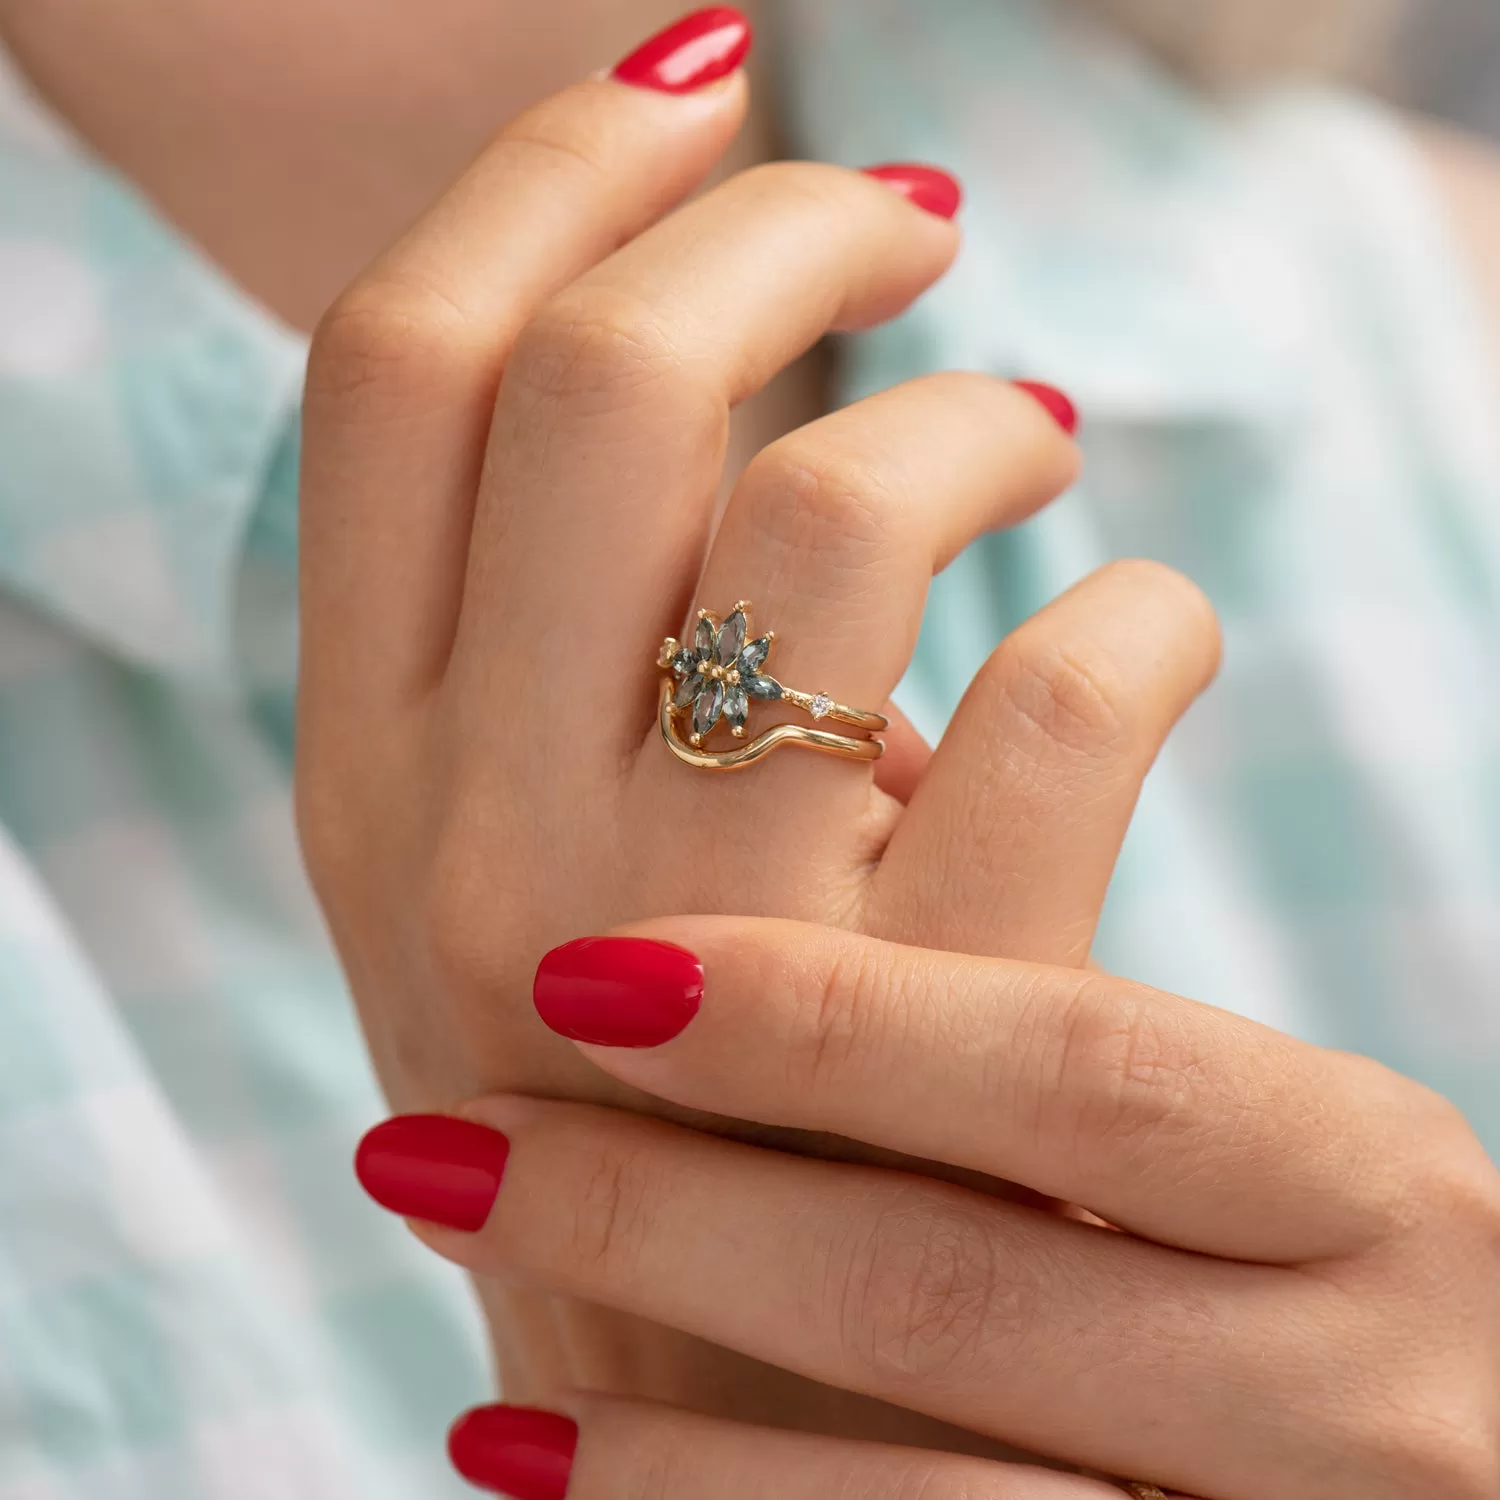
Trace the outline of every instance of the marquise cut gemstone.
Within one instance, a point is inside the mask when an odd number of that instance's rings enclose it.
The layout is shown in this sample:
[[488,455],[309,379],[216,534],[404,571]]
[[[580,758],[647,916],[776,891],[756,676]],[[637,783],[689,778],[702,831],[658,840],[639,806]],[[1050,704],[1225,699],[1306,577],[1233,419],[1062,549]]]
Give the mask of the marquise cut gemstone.
[[677,709],[684,709],[696,699],[705,686],[705,679],[697,672],[693,670],[678,687],[673,698],[673,706]]
[[748,624],[744,612],[736,608],[720,628],[717,636],[716,655],[718,664],[728,666],[732,664],[743,648]]
[[739,669],[743,675],[757,672],[769,654],[771,641],[769,636],[763,636],[744,647],[739,656]]
[[723,684],[717,680],[709,683],[699,694],[694,705],[693,722],[693,730],[696,735],[707,735],[717,723],[722,711],[724,696]]
[[696,671],[700,660],[697,652],[693,648],[683,647],[675,651],[670,658],[670,665],[673,672],[677,675],[683,677],[689,676]]
[[757,673],[742,679],[743,686],[750,697],[761,700],[771,701],[780,699],[783,695],[782,685],[775,678],[763,673]]
[[695,633],[695,643],[698,653],[706,660],[712,656],[716,637],[716,629],[711,619],[705,617],[698,620]]
[[732,686],[726,690],[723,703],[723,716],[732,727],[739,728],[744,726],[748,714],[749,700],[744,686]]

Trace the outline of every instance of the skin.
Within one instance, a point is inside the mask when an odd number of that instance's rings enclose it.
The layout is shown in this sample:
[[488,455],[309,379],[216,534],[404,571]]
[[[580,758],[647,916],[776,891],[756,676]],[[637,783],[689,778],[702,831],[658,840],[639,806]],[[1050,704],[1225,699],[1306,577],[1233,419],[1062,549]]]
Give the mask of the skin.
[[[697,953],[704,970],[703,1006],[676,1037],[652,1048],[579,1047],[610,1073],[678,1104],[842,1135],[1090,1204],[1124,1233],[904,1172],[808,1160],[591,1108],[518,1098],[482,1100],[464,1112],[510,1142],[497,1200],[477,1233],[419,1224],[425,1242],[467,1267],[638,1312],[797,1370],[1107,1473],[1140,1474],[1214,1500],[1484,1500],[1500,1484],[1500,1176],[1453,1106],[1369,1060],[1310,1047],[1224,1011],[1081,969],[936,953],[826,928],[737,918],[677,918],[629,930]],[[806,1492],[815,1474],[858,1474],[850,1492],[874,1500],[940,1495],[1086,1498],[1098,1487],[1009,1467],[786,1445],[723,1426],[712,1431],[713,1452],[673,1461],[674,1418],[650,1420],[645,1439],[582,1401],[575,1500],[621,1494],[621,1465],[664,1500]]]
[[[564,160],[502,140],[440,205],[324,314],[338,287],[406,225],[501,123],[543,91],[614,57],[677,7],[575,4],[520,14],[461,0],[355,23],[333,2],[245,10],[189,0],[117,10],[91,0],[3,1],[0,28],[42,92],[250,289],[299,326],[317,322],[308,424],[305,757],[299,787],[308,853],[389,1092],[400,1107],[441,1108],[494,1088],[626,1104],[729,1130],[696,1110],[629,1090],[541,1030],[525,1004],[531,965],[550,943],[660,912],[731,909],[852,927],[883,939],[1080,965],[1139,781],[1172,721],[1212,672],[1217,640],[1203,601],[1185,581],[1145,564],[1109,569],[1027,626],[982,676],[936,760],[898,725],[880,789],[853,768],[787,754],[731,787],[684,782],[650,744],[650,687],[560,724],[555,694],[537,695],[547,663],[573,663],[596,621],[624,622],[620,661],[649,660],[661,635],[680,632],[720,478],[819,411],[817,376],[798,357],[824,330],[888,316],[942,271],[953,231],[848,173],[761,174],[663,234],[651,221],[716,173],[743,118],[737,165],[770,155],[774,131],[735,81],[706,100],[648,101],[600,83],[524,119],[519,134],[564,141],[607,169],[584,187]],[[921,383],[771,449],[736,492],[699,599],[722,607],[748,592],[786,639],[775,670],[810,687],[833,660],[851,665],[845,701],[880,703],[910,650],[927,572],[977,529],[1016,520],[1068,483],[1073,452],[1035,407],[1010,388],[972,378]],[[944,1411],[898,1412],[776,1371],[627,1308],[620,1317],[554,1291],[490,1283],[484,1288],[511,1391],[536,1400],[572,1387],[653,1395],[768,1421],[993,1451],[995,1432],[957,1433]],[[844,248],[824,267],[818,306],[789,307],[792,287],[762,286],[763,343],[745,326],[727,352],[703,343],[705,317],[741,305],[753,264],[735,264],[734,244],[811,230]],[[710,377],[642,411],[613,353],[643,331],[622,310],[676,310],[662,353]],[[884,568],[878,661],[858,661],[860,599],[849,578]],[[793,1120],[768,1139],[801,1151],[888,1159],[902,1147],[850,1148]],[[1494,166],[1474,151],[1440,178],[1465,205],[1494,192]],[[683,859],[682,829],[706,829],[714,854],[703,877]],[[1477,248],[1500,229],[1477,208],[1457,215]],[[572,746],[633,752],[624,765],[571,756]],[[566,204],[545,235],[532,203]],[[621,108],[659,113],[624,132]],[[974,1177],[939,1157],[930,1173]]]
[[[520,117],[438,207],[337,302],[314,340],[305,422],[303,669],[299,793],[304,844],[388,1091],[401,1108],[447,1108],[485,1086],[666,1107],[615,1085],[545,1033],[527,1003],[532,967],[549,945],[632,917],[694,908],[770,912],[964,948],[1082,962],[1141,779],[1171,725],[1215,669],[1218,632],[1200,592],[1154,563],[1118,564],[1080,585],[999,650],[934,757],[898,724],[879,786],[868,769],[787,752],[728,780],[688,773],[655,742],[655,675],[580,673],[581,693],[558,693],[558,677],[597,657],[651,663],[663,636],[681,631],[690,600],[752,596],[783,634],[773,666],[792,685],[838,662],[841,699],[881,705],[907,665],[931,573],[980,530],[1021,519],[1069,484],[1077,450],[1036,401],[1008,384],[972,374],[928,377],[810,424],[759,453],[712,527],[731,411],[825,333],[891,316],[944,272],[957,246],[956,229],[859,173],[806,164],[756,168],[669,213],[709,173],[748,104],[744,77],[681,99],[601,81],[577,86]],[[572,1306],[491,1285],[486,1290],[509,1391],[619,1389],[838,1431],[903,1430],[915,1441],[948,1440],[929,1419],[872,1410],[867,1402]],[[831,1137],[781,1136],[794,1150],[849,1152]],[[682,835],[695,828],[708,840],[695,860]]]
[[[1293,1492],[1317,1500],[1480,1500],[1500,1481],[1500,1181],[1452,1106],[1368,1062],[1321,1053],[1224,1014],[1117,982],[1084,968],[1103,890],[1143,775],[1166,732],[1215,669],[1218,640],[1201,596],[1174,573],[1142,562],[1102,569],[1001,645],[930,759],[909,742],[894,782],[828,759],[787,754],[733,779],[687,774],[654,740],[654,685],[621,672],[560,693],[556,675],[597,659],[592,628],[623,661],[646,661],[695,600],[753,593],[787,632],[777,671],[794,683],[836,661],[845,701],[881,703],[907,667],[931,574],[980,531],[1021,520],[1073,478],[1075,450],[1037,403],[1008,384],[967,374],[919,379],[814,422],[761,451],[714,519],[730,411],[831,328],[863,326],[899,311],[950,263],[956,229],[858,173],[805,163],[756,168],[681,206],[744,108],[744,79],[681,99],[599,81],[570,88],[517,120],[436,209],[341,298],[314,340],[306,414],[302,811],[305,844],[389,1091],[404,1108],[441,1111],[472,1078],[528,1093],[473,1108],[514,1144],[499,1210],[477,1236],[419,1231],[484,1278],[510,1391],[529,1401],[578,1389],[671,1397],[700,1411],[822,1430],[808,1464],[837,1470],[848,1434],[984,1453],[987,1439],[1093,1471],[1153,1473],[1214,1500]],[[598,1078],[539,1048],[522,989],[538,949],[639,913],[693,909],[799,919],[668,927],[721,984],[731,1025],[673,1070],[587,1055],[635,1089],[615,1114],[558,1097],[611,1097]],[[556,1308],[552,1342],[534,1337],[550,1295],[646,1321],[622,1340],[639,1354],[662,1327],[788,1372],[756,1378],[619,1361]],[[748,1441],[720,1431],[718,1482],[739,1484]],[[870,1495],[916,1494],[910,1462],[893,1457]],[[608,1494],[619,1465],[606,1451],[574,1489]],[[658,1458],[649,1487],[687,1498],[704,1476],[666,1481]],[[982,1491],[980,1468],[921,1480]],[[1029,966],[959,956],[1023,953]]]

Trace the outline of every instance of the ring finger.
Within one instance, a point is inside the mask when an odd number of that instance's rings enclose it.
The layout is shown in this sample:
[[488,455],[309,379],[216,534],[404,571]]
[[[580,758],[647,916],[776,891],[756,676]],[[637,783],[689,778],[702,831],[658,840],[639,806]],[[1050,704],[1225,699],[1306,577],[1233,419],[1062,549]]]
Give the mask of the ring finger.
[[[884,704],[910,659],[931,577],[978,533],[1022,521],[1066,487],[1077,470],[1077,450],[1037,400],[1012,384],[979,374],[949,373],[913,380],[811,423],[762,451],[736,485],[710,552],[699,591],[702,604],[726,612],[742,595],[753,599],[758,626],[775,625],[777,645],[766,669],[788,687],[868,709]],[[791,775],[801,790],[815,789],[822,815],[839,819],[869,795],[866,780],[838,767],[814,782],[806,765],[784,766],[738,782],[738,796],[782,801]],[[676,798],[683,791],[680,772],[653,748],[649,766]]]

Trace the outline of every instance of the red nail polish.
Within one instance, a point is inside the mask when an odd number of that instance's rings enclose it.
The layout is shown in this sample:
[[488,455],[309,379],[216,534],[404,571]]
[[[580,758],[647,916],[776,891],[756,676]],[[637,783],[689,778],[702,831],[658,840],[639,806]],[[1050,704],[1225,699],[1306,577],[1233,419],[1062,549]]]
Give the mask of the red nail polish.
[[598,937],[576,940],[550,951],[539,964],[534,981],[534,1003],[541,1018],[552,1030],[571,1039],[600,1045],[636,1048],[658,1046],[680,1033],[698,1011],[703,992],[703,968],[695,955],[677,946],[643,939]]
[[1069,396],[1056,387],[1040,382],[1021,380],[1014,382],[1017,388],[1025,392],[1039,402],[1069,435],[1074,435],[1078,429],[1079,417],[1076,405]]
[[880,181],[919,207],[944,219],[953,219],[962,201],[962,187],[956,178],[938,169],[925,165],[909,163],[894,163],[864,168],[865,174]]
[[745,16],[731,6],[711,6],[689,14],[657,34],[618,64],[611,75],[621,82],[673,94],[687,93],[723,78],[738,68],[750,50],[753,38],[752,27]]
[[504,1135],[470,1121],[439,1115],[398,1116],[371,1129],[360,1142],[355,1159],[356,1175],[367,1193],[381,1206],[397,1214],[469,1232],[482,1229],[498,1193],[510,1147]]
[[577,1439],[577,1425],[565,1416],[535,1409],[493,1405],[473,1409],[455,1422],[448,1435],[450,1461],[461,1476],[471,1483],[506,1494],[516,1500],[565,1500]]

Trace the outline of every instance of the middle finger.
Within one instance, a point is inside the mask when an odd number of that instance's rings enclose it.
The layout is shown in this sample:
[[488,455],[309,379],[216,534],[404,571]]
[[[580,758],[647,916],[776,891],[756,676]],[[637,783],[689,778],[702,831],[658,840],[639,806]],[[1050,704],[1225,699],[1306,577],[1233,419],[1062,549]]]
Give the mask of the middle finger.
[[[828,1384],[880,1398],[1041,1454],[1111,1473],[1151,1473],[1185,1490],[1229,1500],[1257,1500],[1295,1472],[1321,1436],[1274,1399],[1277,1362],[1251,1329],[1307,1326],[1290,1273],[1207,1259],[907,1173],[800,1159],[613,1111],[512,1097],[475,1103],[471,1120],[403,1116],[374,1129],[360,1146],[360,1178],[379,1203],[412,1219],[431,1248],[474,1271],[573,1296],[648,1318]],[[1282,1423],[1276,1455],[1265,1452],[1265,1422]]]
[[493,695],[484,691],[498,654],[521,652],[537,664],[589,658],[609,690],[559,700],[544,669],[530,675],[548,698],[548,716],[565,738],[569,729],[604,743],[644,726],[642,707],[655,695],[649,672],[634,672],[679,625],[701,561],[725,450],[729,410],[832,329],[863,327],[894,315],[946,269],[958,245],[951,222],[915,206],[868,175],[830,166],[784,163],[744,173],[656,225],[550,301],[520,335],[502,383],[473,533],[453,669],[458,704],[492,719]]

